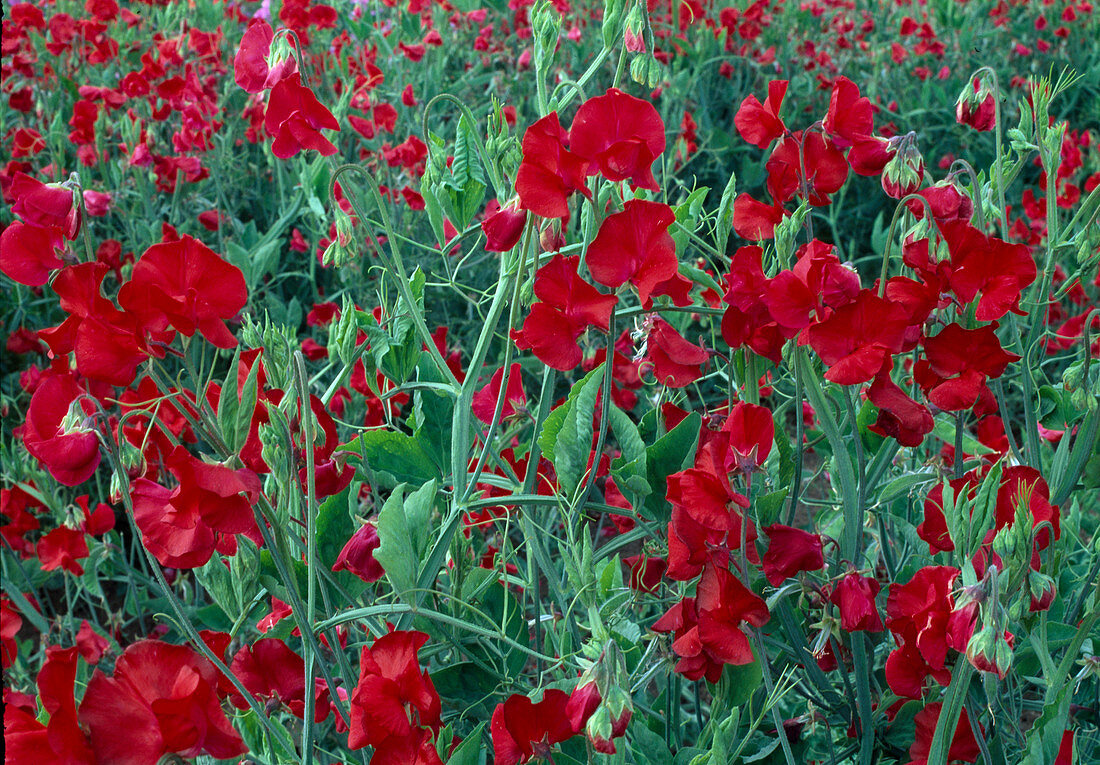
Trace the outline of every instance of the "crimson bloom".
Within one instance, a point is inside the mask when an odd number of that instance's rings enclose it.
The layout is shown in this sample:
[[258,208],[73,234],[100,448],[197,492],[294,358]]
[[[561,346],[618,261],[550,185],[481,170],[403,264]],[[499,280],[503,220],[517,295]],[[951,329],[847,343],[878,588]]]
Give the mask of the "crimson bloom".
[[854,302],[839,308],[824,321],[810,326],[805,332],[806,341],[814,349],[829,368],[824,375],[827,380],[844,385],[858,384],[870,380],[894,354],[901,350],[907,324],[907,316],[901,307],[877,296],[869,290],[862,290]]
[[0,271],[16,282],[30,286],[40,286],[46,284],[52,271],[65,265],[56,251],[63,244],[60,228],[36,226],[17,221],[5,228],[0,235]]
[[986,381],[1000,376],[1010,363],[1017,361],[1021,357],[1004,351],[995,333],[996,326],[991,324],[975,329],[965,329],[957,323],[951,323],[936,335],[923,340],[925,356],[914,365],[914,377],[929,401],[941,410],[954,411],[970,409],[980,397],[991,396]]
[[829,601],[838,607],[841,617],[841,627],[845,632],[864,631],[883,631],[883,624],[875,600],[880,588],[878,581],[871,577],[865,577],[851,570],[837,584],[829,596]]
[[869,99],[861,95],[858,86],[846,77],[841,76],[834,82],[827,114],[823,121],[823,128],[832,138],[836,145],[842,148],[850,146],[868,138],[873,133],[873,109]]
[[869,430],[878,434],[895,438],[903,446],[912,447],[920,445],[926,435],[934,428],[934,420],[929,410],[906,394],[890,377],[891,364],[888,360],[875,377],[867,392],[868,400],[879,409],[876,421],[869,426]]
[[[928,705],[915,715],[915,739],[909,750],[910,761],[908,765],[926,765],[937,725],[942,711],[942,703],[937,702]],[[974,734],[971,722],[966,709],[962,707],[947,756],[947,761],[972,763],[977,761],[982,753]]]
[[528,762],[534,757],[549,758],[553,746],[570,738],[576,733],[567,711],[570,695],[558,689],[547,689],[538,703],[523,695],[513,695],[497,706],[493,713],[490,725],[496,765],[517,765]]
[[729,450],[725,466],[733,472],[748,473],[760,469],[770,453],[774,440],[774,422],[771,412],[765,407],[740,401],[734,405],[721,430],[729,435]]
[[223,322],[235,317],[247,301],[247,289],[242,272],[198,240],[185,234],[181,239],[150,246],[135,265],[131,277],[119,290],[119,304],[136,316],[147,332],[160,332],[170,327],[190,337],[197,331],[218,348],[233,348],[237,342]]
[[974,317],[979,321],[993,321],[1001,318],[1009,311],[1023,315],[1019,303],[1022,290],[1033,282],[1038,272],[1029,247],[1024,244],[1013,244],[985,234],[963,221],[956,220],[940,224],[940,230],[947,244],[951,261],[951,268],[947,278],[948,285],[964,305],[978,298]]
[[218,672],[209,661],[186,646],[171,645],[153,640],[143,640],[127,647],[116,663],[113,676],[109,677],[97,669],[90,680],[79,710],[79,720],[88,729],[92,748],[98,762],[110,762],[122,765],[147,765],[170,752],[190,759],[205,753],[219,760],[238,757],[247,751],[241,738],[232,727],[221,708],[218,697]]
[[234,59],[234,77],[237,84],[249,93],[257,93],[272,87],[286,77],[297,72],[297,61],[291,56],[277,62],[270,62],[270,49],[275,36],[271,26],[264,19],[252,18],[243,36]]
[[346,570],[353,574],[365,582],[370,583],[379,580],[384,573],[383,567],[374,557],[374,552],[380,546],[381,542],[375,524],[367,523],[361,526],[352,536],[341,550],[332,568],[334,572]]
[[[257,697],[280,702],[299,718],[303,718],[305,696],[304,663],[303,658],[291,649],[280,639],[264,638],[249,646],[243,646],[234,656],[230,668],[233,674],[244,684],[248,691]],[[322,686],[323,702],[315,705],[314,722],[320,722],[328,715],[330,708],[327,697],[327,686]],[[233,704],[239,709],[248,709],[248,703],[234,689],[230,697]]]
[[316,150],[323,156],[331,156],[338,150],[320,131],[324,129],[340,131],[338,122],[328,109],[321,104],[309,88],[301,84],[300,75],[296,73],[283,78],[272,88],[265,115],[264,126],[267,132],[274,137],[272,152],[277,158],[286,159],[303,150]]
[[[474,416],[486,424],[492,422],[503,382],[504,369],[501,367],[495,371],[488,384],[474,393],[471,405]],[[522,382],[521,367],[518,363],[513,363],[509,370],[508,384],[501,413],[501,420],[516,416],[517,412],[525,410],[527,401]]]
[[481,225],[482,230],[486,237],[485,250],[492,252],[506,252],[512,249],[518,243],[527,219],[527,212],[518,208],[518,203],[514,200],[503,207],[499,207],[491,214],[486,209],[486,216]]
[[604,295],[577,274],[579,256],[565,257],[558,254],[537,272],[534,282],[534,293],[542,302],[532,305],[531,311],[522,328],[512,333],[512,338],[518,348],[533,351],[538,358],[555,369],[569,371],[582,361],[582,353],[576,341],[588,326],[593,326],[605,332],[609,329],[611,312],[618,301],[617,295]]
[[408,750],[419,751],[426,736],[439,729],[441,705],[440,698],[427,672],[420,669],[417,652],[430,639],[427,634],[415,631],[394,631],[378,638],[370,647],[364,646],[361,653],[359,679],[352,695],[348,747],[355,749],[371,746],[376,749],[371,763],[392,763],[396,765],[403,760],[393,758],[395,753]]
[[47,724],[40,723],[32,712],[12,703],[5,703],[4,726],[5,762],[34,762],[53,757],[45,761],[78,765],[94,765],[101,761],[98,751],[94,752],[78,722],[74,693],[78,656],[77,647],[63,648],[53,646],[46,648],[46,659],[37,677],[37,685],[42,706],[49,716]]
[[742,101],[734,118],[734,124],[743,139],[761,149],[765,149],[773,141],[783,135],[786,129],[785,125],[778,115],[788,86],[788,80],[771,80],[768,87],[768,95],[762,105],[755,95],[751,94]]
[[776,202],[771,205],[766,204],[757,200],[746,193],[741,193],[736,198],[734,204],[733,224],[735,232],[744,239],[751,241],[757,241],[771,239],[775,236],[775,228],[784,218],[786,213],[781,202]]
[[649,366],[658,382],[669,387],[678,388],[685,387],[698,379],[701,373],[700,367],[707,362],[709,355],[705,349],[689,342],[664,320],[657,317],[651,317],[647,322],[649,329],[646,342],[646,354],[644,364]]
[[37,543],[36,550],[43,570],[50,571],[60,568],[77,576],[83,575],[84,570],[78,560],[88,557],[89,551],[83,531],[65,526],[59,526],[43,536]]
[[617,288],[629,281],[635,286],[643,303],[647,301],[657,285],[675,276],[678,268],[674,242],[667,229],[676,220],[672,208],[665,204],[641,200],[630,200],[625,203],[623,212],[613,214],[604,219],[596,236],[589,246],[585,261],[595,281],[611,288]]
[[821,536],[803,530],[780,524],[774,524],[764,528],[768,541],[768,549],[762,560],[765,577],[770,584],[777,587],[790,577],[801,571],[815,571],[824,568],[824,560]]
[[84,393],[72,374],[48,374],[39,385],[30,401],[22,436],[27,451],[42,463],[56,480],[68,486],[75,486],[87,480],[95,471],[100,461],[99,444],[97,434],[86,422],[93,410],[88,402],[76,403]]
[[569,218],[569,198],[576,190],[591,198],[591,192],[587,187],[585,180],[589,161],[566,148],[569,136],[561,126],[557,112],[553,112],[528,127],[522,142],[522,160],[516,176],[515,187],[523,208],[545,218]]
[[652,163],[665,149],[664,125],[656,109],[648,102],[611,87],[605,95],[591,98],[579,107],[570,129],[569,138],[571,151],[590,161],[589,175],[597,170],[607,179],[616,182],[629,179],[632,185],[656,192],[660,190],[651,170]]
[[899,695],[919,699],[924,677],[931,673],[941,685],[950,681],[950,671],[945,668],[949,637],[949,622],[955,605],[951,590],[960,571],[956,568],[943,566],[927,566],[917,571],[907,584],[891,584],[887,602],[887,615],[886,626],[894,635],[900,646],[889,655],[886,666],[886,678],[892,690]]
[[830,204],[830,195],[838,191],[847,179],[849,166],[839,147],[829,138],[818,132],[805,133],[798,131],[783,138],[773,150],[765,165],[768,174],[767,188],[776,204],[784,204],[803,192],[803,166],[810,205],[823,206]]

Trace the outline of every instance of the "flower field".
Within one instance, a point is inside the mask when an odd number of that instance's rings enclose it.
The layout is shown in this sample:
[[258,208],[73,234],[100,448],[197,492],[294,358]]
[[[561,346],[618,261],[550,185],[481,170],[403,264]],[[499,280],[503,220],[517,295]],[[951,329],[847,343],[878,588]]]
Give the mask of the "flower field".
[[91,0],[4,1],[0,97],[0,317],[0,565],[5,764],[644,765],[1086,765],[1100,758],[1100,14],[1087,0]]

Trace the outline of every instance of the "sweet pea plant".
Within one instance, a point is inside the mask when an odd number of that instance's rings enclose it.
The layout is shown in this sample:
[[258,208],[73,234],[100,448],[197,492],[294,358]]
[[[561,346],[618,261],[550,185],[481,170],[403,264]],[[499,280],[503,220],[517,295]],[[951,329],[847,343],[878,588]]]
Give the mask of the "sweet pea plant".
[[5,762],[161,765],[180,762],[513,765],[520,763],[1088,763],[1100,757],[1100,274],[1097,23],[1089,2],[753,3],[383,2],[58,3],[6,5],[3,46],[6,222],[0,238],[5,320],[2,637]]

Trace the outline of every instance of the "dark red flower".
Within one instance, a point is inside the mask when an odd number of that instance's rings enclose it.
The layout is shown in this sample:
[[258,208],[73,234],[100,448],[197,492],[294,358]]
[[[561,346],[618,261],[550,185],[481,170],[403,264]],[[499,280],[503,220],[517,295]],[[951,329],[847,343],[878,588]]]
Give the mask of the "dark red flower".
[[522,142],[522,161],[517,171],[515,187],[523,208],[545,218],[569,218],[569,198],[573,192],[578,191],[591,198],[591,193],[585,182],[589,161],[566,148],[568,135],[560,124],[557,112],[553,112],[528,127]]
[[883,631],[883,624],[875,601],[880,588],[878,581],[871,577],[865,577],[851,570],[838,582],[829,596],[829,601],[838,607],[841,617],[841,627],[845,632],[864,631]]
[[340,131],[338,122],[328,109],[321,104],[311,90],[301,84],[300,75],[296,73],[284,78],[273,87],[270,94],[264,121],[265,130],[274,137],[272,153],[281,159],[287,159],[302,150],[316,150],[323,156],[332,156],[338,149],[320,131],[324,129]]
[[270,56],[274,33],[267,21],[259,18],[253,18],[243,35],[234,59],[234,77],[237,84],[249,93],[256,93],[270,88],[286,77],[297,72],[297,63],[293,56],[288,56],[279,62],[271,62]]
[[414,631],[395,631],[379,637],[370,647],[364,646],[361,653],[359,680],[351,698],[351,714],[348,745],[352,750],[370,746],[376,749],[404,746],[412,740],[419,751],[424,729],[439,730],[441,702],[428,673],[420,668],[417,652],[430,639],[427,634]]
[[490,215],[486,210],[486,216],[481,225],[482,230],[486,237],[485,250],[492,252],[505,252],[511,250],[519,241],[527,220],[527,212],[517,207],[517,200],[498,209]]
[[585,262],[595,281],[608,287],[617,288],[629,281],[635,286],[642,301],[646,302],[658,284],[674,277],[677,273],[678,265],[674,242],[667,229],[676,220],[672,208],[665,204],[641,200],[630,200],[625,203],[623,211],[606,217],[587,251]]
[[632,185],[656,192],[660,190],[651,170],[652,163],[665,149],[664,125],[656,109],[648,102],[629,95],[612,87],[605,95],[591,98],[579,107],[570,129],[569,138],[571,151],[590,162],[588,173],[599,171],[606,179],[617,182],[629,179]]
[[376,526],[370,522],[361,526],[352,536],[341,550],[332,568],[333,572],[346,570],[368,583],[374,582],[381,578],[384,573],[383,566],[374,559],[374,551],[381,545]]
[[582,354],[576,341],[588,326],[593,326],[605,332],[609,329],[611,313],[618,301],[617,295],[604,295],[577,274],[579,256],[565,257],[557,254],[535,274],[534,293],[542,302],[534,304],[521,330],[512,332],[512,339],[520,349],[532,350],[538,358],[555,369],[566,371],[573,369],[581,362]]
[[[475,392],[471,402],[472,413],[481,421],[487,424],[492,422],[501,391],[504,369],[500,368],[495,371],[488,384]],[[517,363],[513,363],[509,370],[508,384],[501,412],[501,420],[515,417],[519,411],[525,411],[527,401],[522,382],[521,366]]]
[[764,528],[768,541],[768,549],[762,560],[766,579],[773,586],[777,587],[790,577],[801,571],[815,571],[824,568],[824,560],[821,536],[803,530],[780,524],[774,524]]
[[[931,749],[932,742],[942,709],[942,703],[937,702],[927,705],[915,715],[914,722],[916,726],[915,739],[909,750],[910,761],[908,765],[926,765]],[[980,758],[981,750],[975,737],[970,719],[965,708],[962,708],[948,752],[947,763],[974,763]]]
[[135,315],[147,331],[159,332],[171,327],[189,337],[197,331],[218,348],[233,348],[237,342],[223,322],[234,318],[247,302],[247,288],[241,270],[227,262],[201,242],[187,234],[178,240],[155,245],[147,249],[135,265],[130,280],[119,289],[119,304]]
[[44,465],[55,479],[68,486],[75,486],[87,480],[95,471],[100,461],[99,444],[95,430],[90,425],[92,406],[87,402],[77,403],[77,399],[85,394],[72,374],[49,374],[42,380],[31,399],[22,435],[26,450]]
[[873,131],[873,109],[869,99],[860,95],[859,87],[846,77],[841,76],[834,82],[827,114],[823,122],[823,130],[830,135],[837,146],[843,148],[857,143],[870,137]]
[[79,710],[79,720],[88,729],[93,750],[98,762],[110,762],[122,765],[145,765],[158,761],[164,754],[175,753],[187,759],[207,754],[217,759],[237,758],[247,751],[241,738],[232,727],[221,708],[217,694],[218,672],[211,663],[188,647],[171,645],[153,640],[143,640],[127,647],[116,663],[112,678],[97,670],[90,680]]
[[788,86],[788,80],[773,80],[769,83],[766,101],[762,105],[757,97],[751,94],[742,101],[734,118],[734,124],[742,138],[751,144],[763,149],[767,148],[770,143],[784,134],[786,127],[778,115]]
[[848,176],[849,166],[842,152],[830,139],[818,132],[806,133],[798,131],[781,140],[773,150],[765,166],[768,173],[767,188],[776,204],[784,204],[803,192],[803,166],[805,170],[806,189],[809,193],[809,203],[817,207],[830,204],[830,196],[841,188]]
[[701,366],[707,362],[709,355],[705,349],[686,340],[674,328],[661,318],[652,317],[646,321],[649,326],[646,342],[646,352],[643,365],[648,366],[659,383],[674,388],[685,387],[698,379],[701,374]]
[[81,223],[80,208],[75,203],[73,191],[60,185],[44,183],[20,172],[14,174],[8,194],[14,199],[11,208],[12,213],[19,216],[25,224],[47,228],[57,228],[68,240],[75,240],[79,232]]
[[94,666],[99,662],[110,646],[109,640],[94,631],[87,620],[83,620],[75,639],[77,650],[87,663]]
[[903,446],[912,447],[920,445],[926,435],[934,428],[934,420],[928,409],[908,396],[890,377],[891,364],[887,361],[876,375],[867,392],[867,399],[878,408],[878,415],[875,422],[869,426],[870,430],[881,435],[893,437]]
[[570,696],[557,688],[544,691],[541,701],[534,703],[528,696],[513,695],[496,707],[492,716],[490,727],[494,750],[494,761],[496,765],[517,765],[528,762],[534,757],[549,758],[553,746],[572,737],[576,733],[566,710]]
[[[104,760],[99,757],[99,751],[94,752],[78,722],[74,691],[79,649],[51,646],[46,649],[46,659],[37,677],[37,684],[42,707],[49,717],[47,724],[40,723],[32,712],[9,703],[5,704],[4,719],[5,762],[54,762],[69,765],[96,765]],[[125,765],[133,760],[117,760]],[[5,688],[5,702],[9,699]]]
[[770,205],[758,201],[746,193],[742,193],[737,196],[734,203],[733,226],[736,233],[744,239],[751,241],[767,240],[774,238],[775,227],[785,218],[785,212],[782,203],[777,202]]
[[999,377],[1010,363],[1019,360],[1019,356],[1004,351],[995,333],[996,325],[988,325],[975,329],[965,329],[957,323],[952,323],[935,335],[924,340],[925,358],[918,360],[914,367],[914,377],[930,402],[943,411],[957,411],[972,408],[982,395],[991,395],[986,384],[986,379]]
[[83,575],[84,570],[78,560],[88,557],[89,551],[83,531],[63,526],[59,526],[43,536],[37,543],[36,550],[43,571],[51,571],[60,568],[77,576]]
[[878,296],[868,290],[862,290],[853,302],[839,308],[824,321],[810,326],[805,331],[806,342],[814,349],[829,368],[824,375],[827,380],[844,385],[858,384],[870,380],[894,354],[901,350],[908,321],[904,309]]
[[761,468],[771,451],[774,440],[774,422],[771,412],[765,407],[740,401],[734,405],[721,430],[729,435],[729,450],[725,465],[731,472],[750,473]]
[[999,319],[1009,311],[1023,315],[1019,305],[1021,292],[1034,281],[1038,272],[1029,247],[1024,244],[1012,244],[995,237],[987,236],[964,221],[955,220],[941,224],[940,229],[947,244],[951,260],[951,267],[947,277],[947,284],[964,305],[979,297],[974,316],[979,321],[991,321]]
[[5,228],[0,236],[0,271],[16,282],[30,286],[40,286],[46,284],[52,271],[63,266],[63,262],[56,252],[63,242],[61,229],[53,227],[42,227],[16,221]]
[[[253,645],[241,647],[233,658],[230,668],[232,672],[252,694],[260,698],[280,702],[299,718],[304,715],[305,688],[303,659],[281,640],[270,638],[257,640]],[[329,715],[330,707],[328,701],[327,686],[322,685],[323,703],[315,704],[314,721],[319,722]],[[249,709],[246,700],[234,690],[229,698],[238,709]]]
[[950,672],[945,669],[949,636],[949,622],[955,605],[951,590],[959,572],[957,568],[942,566],[927,566],[917,571],[907,584],[891,584],[887,602],[887,615],[886,626],[894,635],[899,645],[887,660],[886,676],[891,688],[900,695],[919,698],[924,676],[931,674],[940,682],[950,679]]

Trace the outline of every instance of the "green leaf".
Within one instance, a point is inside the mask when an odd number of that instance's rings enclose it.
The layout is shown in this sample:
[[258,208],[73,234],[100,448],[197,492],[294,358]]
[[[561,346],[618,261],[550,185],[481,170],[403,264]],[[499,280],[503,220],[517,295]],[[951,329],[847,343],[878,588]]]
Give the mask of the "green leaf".
[[416,588],[419,565],[427,549],[431,533],[430,521],[437,490],[436,482],[432,479],[406,497],[406,484],[398,485],[384,504],[378,516],[378,532],[380,543],[373,557],[384,567],[388,579],[399,597],[406,599],[409,593]]
[[237,386],[237,374],[240,355],[240,346],[238,346],[221,386],[218,399],[217,417],[219,429],[223,440],[231,452],[236,453],[240,448],[234,446],[234,435],[236,431],[237,414],[240,407]]
[[399,483],[423,484],[429,481],[442,479],[442,473],[418,437],[392,431],[379,429],[368,431],[344,445],[340,450],[358,454],[368,471],[381,479],[381,486],[392,487]]
[[[316,550],[319,563],[325,570],[330,572],[345,544],[359,530],[353,518],[353,505],[351,500],[357,493],[353,493],[352,487],[358,488],[358,484],[352,484],[338,494],[330,496],[321,503],[315,523],[317,542]],[[346,570],[332,573],[337,582],[353,596],[359,595],[367,585],[360,579]]]
[[716,692],[723,700],[726,709],[741,706],[747,703],[754,693],[762,684],[763,676],[759,661],[744,665],[728,665],[724,667]]
[[485,725],[483,721],[470,733],[466,737],[447,760],[447,765],[479,765],[483,759],[482,744],[481,740]]
[[[247,439],[258,398],[258,373],[261,366],[259,354],[254,359],[240,393],[239,406],[236,413],[235,428],[231,434],[233,439],[231,444],[227,443],[233,453],[239,452]],[[237,365],[234,363],[232,388],[236,392],[236,385]]]
[[597,395],[601,384],[603,367],[602,363],[574,385],[566,401],[548,416],[539,440],[542,450],[554,465],[563,493],[571,497],[577,489],[587,467],[592,448],[593,428],[593,417]]
[[701,417],[697,412],[693,412],[674,428],[656,441],[646,452],[646,469],[648,483],[653,492],[646,498],[644,507],[652,519],[667,521],[671,513],[671,509],[666,499],[668,477],[673,474],[690,466],[693,462],[701,425]]

